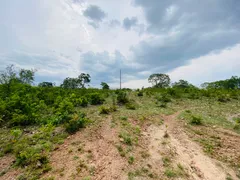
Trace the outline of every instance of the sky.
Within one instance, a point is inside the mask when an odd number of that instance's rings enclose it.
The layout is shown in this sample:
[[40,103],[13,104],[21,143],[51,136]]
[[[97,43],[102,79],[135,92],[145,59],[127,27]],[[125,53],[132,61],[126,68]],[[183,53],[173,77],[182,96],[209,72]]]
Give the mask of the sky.
[[34,84],[44,81],[54,82],[59,85],[67,77],[76,77],[81,73],[89,73],[92,79],[90,87],[100,87],[100,82],[106,82],[113,88],[119,87],[119,70],[122,69],[122,87],[137,88],[150,86],[147,79],[152,73],[168,73],[172,82],[184,79],[197,86],[202,83],[230,78],[232,75],[240,77],[240,0],[234,0],[120,0],[26,0],[22,1],[16,0],[0,0],[0,70],[4,70],[7,65],[13,64],[18,68],[33,69],[37,70]]

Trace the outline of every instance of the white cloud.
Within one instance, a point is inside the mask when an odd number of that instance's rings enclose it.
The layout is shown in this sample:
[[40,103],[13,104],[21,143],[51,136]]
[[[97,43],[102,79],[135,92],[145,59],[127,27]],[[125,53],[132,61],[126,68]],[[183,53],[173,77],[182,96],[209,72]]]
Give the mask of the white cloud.
[[189,64],[177,68],[168,73],[173,81],[176,81],[180,79],[184,79],[187,80],[196,85],[200,85],[201,83],[215,81],[217,80],[230,78],[232,75],[240,76],[240,70],[239,72],[240,66],[240,44],[239,44],[231,48],[228,48],[224,50],[216,52],[213,52],[207,55],[194,59],[190,60]]

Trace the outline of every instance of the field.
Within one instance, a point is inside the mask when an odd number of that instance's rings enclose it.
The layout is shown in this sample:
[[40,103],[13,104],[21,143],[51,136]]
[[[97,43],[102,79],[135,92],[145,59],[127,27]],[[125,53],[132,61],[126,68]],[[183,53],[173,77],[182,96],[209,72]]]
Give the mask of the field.
[[238,90],[207,90],[192,88],[187,89],[169,88],[151,88],[133,91],[128,89],[116,90],[83,89],[65,90],[57,87],[47,88],[24,86],[18,86],[13,90],[18,93],[8,99],[2,100],[0,110],[3,115],[1,123],[0,136],[1,141],[0,145],[1,153],[0,167],[1,171],[0,179],[82,179],[86,180],[95,179],[202,179],[228,180],[240,178],[240,94]]

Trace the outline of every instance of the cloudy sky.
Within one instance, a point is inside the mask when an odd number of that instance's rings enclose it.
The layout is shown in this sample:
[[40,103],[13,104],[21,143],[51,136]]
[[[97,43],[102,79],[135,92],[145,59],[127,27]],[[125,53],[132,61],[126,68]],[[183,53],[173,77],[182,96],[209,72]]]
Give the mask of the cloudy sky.
[[36,83],[43,81],[52,81],[60,84],[65,77],[77,77],[81,72],[88,73],[92,76],[91,86],[98,87],[103,80],[113,87],[118,87],[119,79],[119,68],[123,73],[123,86],[133,88],[149,86],[147,79],[151,73],[168,73],[173,81],[185,79],[196,85],[209,81],[228,78],[234,75],[240,76],[240,0],[120,0],[4,0],[0,0],[0,70],[4,69],[8,64],[14,64],[19,68],[37,68]]

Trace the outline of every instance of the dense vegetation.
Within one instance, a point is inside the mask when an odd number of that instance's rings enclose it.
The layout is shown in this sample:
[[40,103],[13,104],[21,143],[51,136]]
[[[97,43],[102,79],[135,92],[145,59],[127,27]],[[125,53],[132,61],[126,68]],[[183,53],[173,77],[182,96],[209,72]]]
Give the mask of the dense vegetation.
[[[198,88],[183,80],[170,85],[170,76],[162,74],[154,74],[149,77],[149,82],[153,83],[154,87],[133,91],[128,89],[118,90],[109,90],[108,84],[104,82],[101,83],[102,89],[86,88],[86,84],[90,83],[91,79],[90,75],[83,73],[76,78],[66,78],[59,87],[55,86],[53,82],[42,82],[37,86],[33,86],[35,71],[22,69],[17,72],[13,66],[8,66],[5,71],[0,74],[0,123],[2,132],[10,133],[10,136],[5,137],[1,137],[0,151],[2,156],[8,153],[14,154],[16,158],[14,166],[25,167],[26,173],[20,178],[34,179],[38,179],[39,175],[49,170],[48,161],[48,153],[56,148],[55,144],[62,144],[63,140],[68,134],[72,134],[84,127],[95,119],[89,119],[88,114],[84,113],[87,106],[91,106],[102,105],[98,108],[100,114],[108,114],[117,111],[118,107],[124,107],[130,110],[135,110],[140,104],[136,102],[135,97],[141,98],[142,96],[146,96],[154,100],[157,108],[166,108],[173,99],[182,100],[186,99],[195,100],[207,98],[222,103],[239,100],[240,96],[240,78],[236,77],[226,80],[209,83],[204,83],[203,88]],[[201,118],[193,116],[191,123],[198,125],[202,123]],[[239,131],[239,121],[236,121],[234,128]],[[108,103],[103,102],[108,101]]]

